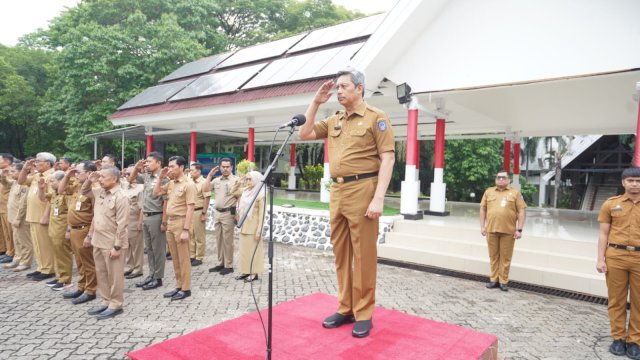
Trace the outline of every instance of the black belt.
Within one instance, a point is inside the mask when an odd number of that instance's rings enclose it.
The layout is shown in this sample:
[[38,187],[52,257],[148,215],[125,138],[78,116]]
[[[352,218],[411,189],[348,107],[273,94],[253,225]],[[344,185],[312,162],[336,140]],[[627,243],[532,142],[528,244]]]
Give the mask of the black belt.
[[71,225],[70,228],[73,229],[77,230],[86,228],[90,226],[91,225]]
[[640,251],[640,247],[628,246],[610,243],[608,243],[608,246],[611,247],[618,249],[632,251]]
[[144,215],[147,216],[152,216],[162,214],[162,212],[144,212]]
[[362,179],[370,178],[378,176],[378,172],[371,172],[373,173],[368,173],[350,176],[338,177],[332,177],[333,182],[340,183],[338,184],[346,183],[357,180]]
[[194,208],[194,212],[195,211],[203,210],[203,207],[199,207],[201,208]]
[[216,208],[216,211],[224,213],[222,212],[226,212],[230,210],[231,208],[229,207],[227,208]]

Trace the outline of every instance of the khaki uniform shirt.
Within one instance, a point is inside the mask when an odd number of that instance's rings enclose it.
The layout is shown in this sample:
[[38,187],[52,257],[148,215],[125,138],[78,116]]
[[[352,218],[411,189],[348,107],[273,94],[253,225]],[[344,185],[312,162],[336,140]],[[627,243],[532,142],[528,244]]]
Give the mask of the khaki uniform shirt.
[[153,190],[157,181],[158,181],[159,177],[160,170],[159,170],[152,174],[144,174],[140,175],[137,179],[138,183],[144,185],[143,198],[143,212],[147,213],[148,212],[163,212],[164,196],[154,197],[153,194]]
[[38,183],[40,178],[45,178],[47,185],[45,189],[45,193],[49,193],[53,191],[51,184],[50,178],[54,172],[53,167],[43,173],[37,173],[28,176],[24,185],[29,186],[27,198],[27,206],[26,221],[28,222],[39,223],[42,216],[45,210],[47,202],[45,201],[41,201],[38,195]]
[[364,102],[351,114],[347,115],[343,110],[328,118],[314,124],[314,130],[317,138],[328,138],[328,146],[330,169],[331,176],[338,177],[365,174],[379,171],[380,165],[380,154],[386,152],[395,150],[395,142],[393,129],[386,113]]
[[8,202],[8,221],[12,223],[17,220],[24,220],[26,215],[27,201],[27,197],[28,187],[23,185],[19,185],[17,181],[13,180],[5,180],[10,186],[10,192]]
[[131,185],[126,182],[126,185],[122,185],[123,191],[127,198],[129,203],[129,230],[137,230],[137,225],[140,220],[140,212],[142,211],[144,195],[143,196],[144,186],[140,184],[135,184]]
[[[519,211],[527,207],[522,196],[518,190],[508,186],[504,190],[500,190],[496,187],[488,188],[483,195],[480,206],[486,208],[486,215],[485,228],[488,233],[496,233],[513,234],[516,230],[517,216]],[[518,224],[522,227],[523,224]]]
[[[80,190],[76,190],[74,194],[68,198],[69,202],[68,224],[71,226],[75,226],[90,225],[94,215],[94,197],[83,194]],[[90,189],[90,182],[87,181],[83,184],[83,188]]]
[[640,246],[640,202],[634,204],[632,200],[625,194],[617,196],[611,197],[603,203],[599,213],[598,220],[601,223],[609,223],[610,227],[608,241],[610,243],[627,246]]
[[[191,179],[191,181],[195,186],[196,192],[195,207],[196,209],[201,208],[203,208],[204,204],[204,199],[211,196],[211,192],[203,192],[203,185],[205,181],[204,177],[201,176],[196,180]],[[203,209],[204,212],[207,209]]]
[[92,246],[103,249],[110,249],[117,245],[123,248],[128,248],[128,226],[129,204],[128,200],[118,184],[108,191],[101,188],[92,189],[90,193],[95,199],[94,220],[93,218],[94,231],[92,241]]
[[12,184],[7,181],[0,181],[0,214],[7,214],[8,210],[8,204],[9,196],[11,189],[11,185]]
[[237,177],[232,174],[225,178],[222,176],[216,178],[212,181],[212,185],[215,201],[215,208],[220,209],[236,206],[237,198],[232,194],[232,189],[235,187],[239,180]]
[[168,201],[166,211],[167,216],[186,216],[187,212],[187,205],[195,204],[196,194],[196,188],[193,182],[184,175],[178,179],[171,181],[166,185],[163,186],[163,190],[167,192]]

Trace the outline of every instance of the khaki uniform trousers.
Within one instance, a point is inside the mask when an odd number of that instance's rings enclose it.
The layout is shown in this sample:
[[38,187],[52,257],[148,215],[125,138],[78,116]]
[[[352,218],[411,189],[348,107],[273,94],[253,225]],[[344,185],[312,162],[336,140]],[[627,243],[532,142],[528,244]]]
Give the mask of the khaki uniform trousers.
[[89,295],[95,295],[97,286],[97,282],[95,265],[93,253],[93,247],[83,247],[84,240],[87,235],[89,230],[89,225],[81,229],[71,229],[70,238],[70,242],[75,255],[78,271],[78,278],[77,289]]
[[[611,330],[611,335],[614,340],[621,339],[633,343],[640,344],[640,252],[630,251],[608,247],[605,253],[605,259],[607,267],[606,279],[608,291],[608,312]],[[627,299],[630,292],[631,307],[630,314],[627,333]]]
[[338,293],[339,306],[337,312],[343,314],[349,314],[353,313],[358,321],[371,319],[375,305],[375,298],[377,263],[377,241],[379,225],[378,219],[373,220],[364,216],[374,194],[377,183],[377,178],[373,178],[341,184],[335,183],[331,186],[330,209],[331,240],[335,257],[336,270],[339,288]]
[[8,220],[8,215],[9,214],[5,213],[0,215],[0,252],[6,252],[6,255],[10,256],[14,256],[15,252],[13,236],[13,231],[10,223]]
[[56,279],[61,283],[66,284],[70,284],[72,279],[72,273],[73,261],[72,257],[73,253],[70,241],[64,238],[67,226],[67,216],[66,215],[55,217],[51,216],[48,232],[53,246],[55,267],[56,269]]
[[205,225],[206,221],[204,222],[200,220],[203,210],[194,210],[193,214],[192,223],[192,234],[190,240],[190,257],[201,261],[204,259],[206,251]]
[[24,265],[30,267],[32,263],[33,259],[33,245],[30,231],[28,223],[22,221],[19,227],[13,226],[13,237],[15,245],[15,252],[16,256],[20,261],[20,265]]
[[130,271],[134,274],[143,274],[144,249],[143,232],[139,230],[134,226],[130,226],[128,230],[128,236],[129,246],[126,252],[125,260],[126,266],[126,271]]
[[169,217],[166,234],[167,241],[173,262],[176,281],[176,288],[180,288],[182,291],[191,290],[191,273],[192,269],[189,254],[189,240],[181,242],[180,237],[184,228],[185,218],[183,217]]
[[234,228],[234,216],[229,211],[225,212],[215,212],[214,235],[216,241],[218,264],[223,266],[226,268],[233,268],[233,260]]
[[104,249],[93,247],[93,253],[96,271],[98,291],[102,299],[102,304],[112,309],[120,309],[123,307],[124,297],[123,293],[124,283],[124,252],[120,251],[120,256],[114,259],[110,258],[109,254],[112,249]]
[[502,284],[507,284],[509,280],[509,273],[512,257],[515,241],[513,234],[495,233],[487,233],[487,239],[488,249],[490,260],[490,281],[495,282],[499,282]]
[[54,273],[54,261],[53,246],[48,234],[48,225],[42,225],[36,222],[29,222],[32,241],[37,263],[38,263],[37,270],[38,271],[45,274],[50,274]]

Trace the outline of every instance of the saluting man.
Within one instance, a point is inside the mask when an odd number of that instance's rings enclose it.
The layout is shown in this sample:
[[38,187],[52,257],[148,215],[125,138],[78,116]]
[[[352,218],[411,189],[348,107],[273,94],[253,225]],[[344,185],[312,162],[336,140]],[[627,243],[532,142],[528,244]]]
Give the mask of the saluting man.
[[[395,141],[390,121],[386,113],[367,104],[364,100],[364,75],[359,71],[350,69],[338,72],[335,80],[326,81],[317,92],[306,112],[307,122],[299,128],[299,137],[304,140],[328,138],[330,170],[333,181],[331,188],[330,207],[331,240],[334,252],[339,289],[338,297],[339,305],[337,312],[324,320],[324,328],[335,328],[347,323],[355,322],[351,335],[358,338],[368,336],[372,325],[372,316],[375,304],[376,273],[377,267],[377,242],[380,216],[383,208],[384,197],[390,180],[395,159]],[[319,106],[328,101],[335,89],[339,102],[345,109],[322,121],[314,122]]]

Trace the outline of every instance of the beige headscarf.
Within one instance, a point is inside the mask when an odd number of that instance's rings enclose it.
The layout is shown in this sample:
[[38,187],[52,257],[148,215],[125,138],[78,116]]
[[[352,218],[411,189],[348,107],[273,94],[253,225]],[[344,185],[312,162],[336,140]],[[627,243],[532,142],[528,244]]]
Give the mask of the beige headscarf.
[[[251,177],[252,181],[251,187],[247,186],[243,191],[239,201],[239,214],[242,216],[244,212],[248,212],[247,219],[251,218],[253,214],[252,207],[250,210],[249,207],[250,203],[253,198],[260,189],[260,184],[263,179],[263,177],[261,173],[257,171],[250,171],[247,175]],[[264,198],[264,193],[260,191],[260,193],[256,199],[256,203],[259,200]],[[261,189],[264,191],[264,188]],[[255,201],[254,204],[255,207]]]

